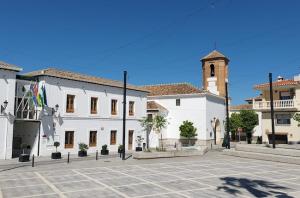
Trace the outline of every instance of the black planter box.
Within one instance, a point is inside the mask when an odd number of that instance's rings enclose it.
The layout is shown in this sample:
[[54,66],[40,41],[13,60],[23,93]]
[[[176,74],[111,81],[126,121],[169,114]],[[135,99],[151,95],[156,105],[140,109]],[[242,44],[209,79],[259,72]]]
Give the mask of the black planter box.
[[78,156],[81,157],[86,157],[87,155],[87,151],[78,151]]
[[54,152],[53,154],[52,152],[51,159],[61,159],[61,153],[59,152]]
[[29,160],[30,156],[29,154],[28,154],[20,154],[19,157],[19,162],[26,162],[31,161]]
[[142,151],[142,147],[136,147],[136,150],[137,152]]
[[108,155],[109,154],[109,150],[101,150],[101,155]]

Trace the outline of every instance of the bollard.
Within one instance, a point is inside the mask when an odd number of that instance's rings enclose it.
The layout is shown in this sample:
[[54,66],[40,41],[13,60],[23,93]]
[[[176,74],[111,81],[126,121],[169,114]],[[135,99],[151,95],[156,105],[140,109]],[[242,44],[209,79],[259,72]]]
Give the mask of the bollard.
[[98,160],[98,150],[96,150],[96,160]]
[[32,167],[34,167],[34,153],[32,156]]
[[70,152],[68,152],[67,163],[71,162],[70,161]]

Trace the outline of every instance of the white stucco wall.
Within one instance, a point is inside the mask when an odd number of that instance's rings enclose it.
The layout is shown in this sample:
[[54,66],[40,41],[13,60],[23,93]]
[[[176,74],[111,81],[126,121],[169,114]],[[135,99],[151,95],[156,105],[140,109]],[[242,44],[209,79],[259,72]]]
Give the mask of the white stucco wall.
[[[40,155],[49,155],[56,148],[52,146],[54,141],[60,141],[61,145],[58,149],[64,154],[68,152],[74,153],[78,153],[78,143],[82,142],[88,144],[89,144],[89,131],[93,130],[97,130],[97,146],[90,148],[88,152],[100,151],[102,145],[107,144],[110,151],[117,151],[119,144],[122,144],[122,111],[123,91],[121,88],[117,88],[81,82],[49,77],[44,77],[39,80],[45,80],[48,104],[51,109],[57,104],[59,105],[59,111],[56,113],[57,119],[51,115],[42,115],[41,132],[41,144]],[[140,125],[139,120],[146,115],[146,93],[132,90],[127,90],[127,112],[126,135],[126,150],[128,143],[128,130],[134,130],[133,146],[132,149],[135,149],[135,137],[140,134],[145,135]],[[74,148],[70,149],[64,149],[65,137],[65,131],[74,131]],[[67,94],[75,95],[75,113],[66,113],[66,98]],[[98,114],[94,115],[90,114],[90,97],[98,97]],[[111,99],[118,99],[117,115],[112,116],[110,111],[111,105]],[[134,116],[128,116],[128,101],[135,101],[135,112]],[[110,130],[117,130],[117,141],[116,145],[110,145]]]
[[262,112],[260,112],[256,111],[256,113],[258,116],[258,125],[254,127],[256,128],[253,129],[253,136],[257,137],[258,136],[262,136],[262,122],[263,124],[262,119]]
[[6,99],[8,101],[8,105],[4,114],[0,114],[0,159],[7,159],[11,158],[12,152],[12,145],[13,125],[14,103],[15,92],[16,72],[7,70],[0,69],[0,105],[3,105],[3,103]]
[[226,119],[226,112],[225,99],[223,98],[210,95],[207,95],[206,98],[206,129],[205,140],[215,139],[214,138],[214,136],[213,127],[211,123],[211,120],[215,119],[214,118],[218,119],[220,124],[221,134],[220,138],[224,138],[224,136],[225,128],[224,123]]
[[[195,127],[197,128],[197,139],[206,141],[212,139],[210,136],[210,132],[212,128],[210,120],[214,117],[218,118],[221,120],[225,120],[225,110],[224,99],[219,97],[206,94],[195,94],[193,95],[180,95],[174,96],[148,97],[148,101],[154,101],[166,108],[168,113],[166,117],[169,123],[167,127],[163,132],[163,139],[180,139],[180,135],[179,126],[186,120],[193,122]],[[153,146],[158,143],[158,141],[153,140],[150,142],[150,146]],[[180,106],[176,106],[176,99],[180,99]],[[150,140],[155,138],[155,134],[151,131],[152,135]],[[222,133],[224,133],[223,123],[221,123]]]

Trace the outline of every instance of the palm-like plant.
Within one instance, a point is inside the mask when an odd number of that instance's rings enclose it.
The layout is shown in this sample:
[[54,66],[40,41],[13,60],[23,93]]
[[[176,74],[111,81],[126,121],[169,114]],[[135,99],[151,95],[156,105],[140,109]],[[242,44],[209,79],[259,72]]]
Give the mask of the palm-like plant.
[[157,115],[156,117],[155,115],[153,122],[153,126],[154,130],[158,133],[160,133],[161,137],[161,149],[163,150],[162,134],[162,131],[161,130],[167,127],[168,122],[167,121],[165,117],[161,115]]

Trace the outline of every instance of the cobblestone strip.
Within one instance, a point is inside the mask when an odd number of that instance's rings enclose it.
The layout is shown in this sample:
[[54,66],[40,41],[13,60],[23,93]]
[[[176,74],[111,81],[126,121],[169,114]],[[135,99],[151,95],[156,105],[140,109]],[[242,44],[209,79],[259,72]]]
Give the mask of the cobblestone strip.
[[129,197],[125,194],[117,190],[110,186],[95,179],[76,170],[73,169],[72,171],[84,177],[85,177],[90,180],[96,183],[106,187],[108,189],[109,189],[114,192],[120,195],[125,198],[131,198]]
[[59,189],[54,186],[56,185],[54,185],[50,182],[44,177],[39,173],[37,172],[33,172],[43,181],[55,192],[62,198],[67,198]]

